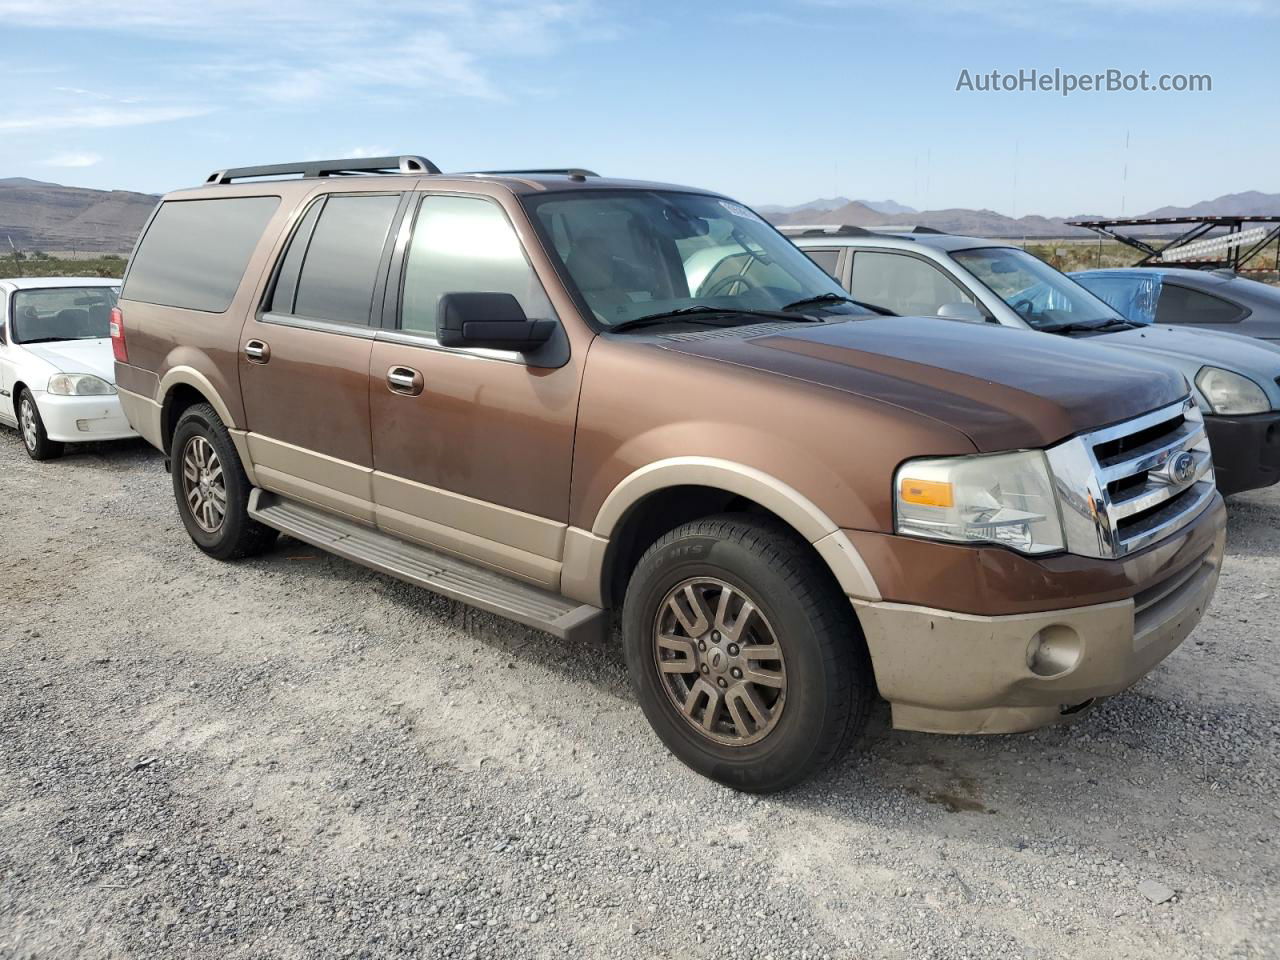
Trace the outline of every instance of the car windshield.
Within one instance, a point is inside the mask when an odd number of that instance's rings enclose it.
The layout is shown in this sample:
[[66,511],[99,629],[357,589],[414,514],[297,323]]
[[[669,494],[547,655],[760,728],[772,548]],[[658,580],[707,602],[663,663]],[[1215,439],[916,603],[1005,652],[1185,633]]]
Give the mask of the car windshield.
[[682,310],[673,320],[689,321],[718,311],[777,311],[793,306],[798,320],[802,313],[869,314],[847,300],[847,292],[829,275],[745,206],[717,197],[672,191],[595,191],[527,196],[524,201],[545,233],[569,277],[598,321],[612,326]]
[[110,311],[117,301],[117,288],[109,286],[86,286],[19,290],[13,295],[10,307],[12,338],[15,343],[30,343],[105,338],[109,336]]
[[1114,310],[1079,284],[1051,266],[1023,250],[1005,247],[991,247],[954,251],[951,256],[997,295],[1032,327],[1039,329],[1081,324],[1101,324],[1122,319]]

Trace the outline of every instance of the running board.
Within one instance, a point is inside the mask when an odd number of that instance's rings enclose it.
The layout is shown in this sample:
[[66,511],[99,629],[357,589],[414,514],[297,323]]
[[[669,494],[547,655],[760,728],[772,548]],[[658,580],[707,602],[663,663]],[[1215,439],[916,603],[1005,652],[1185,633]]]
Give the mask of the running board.
[[594,642],[606,641],[610,627],[609,615],[602,608],[576,602],[489,569],[340,518],[319,509],[256,488],[251,491],[248,507],[250,517],[283,533],[357,563],[459,601],[568,640]]

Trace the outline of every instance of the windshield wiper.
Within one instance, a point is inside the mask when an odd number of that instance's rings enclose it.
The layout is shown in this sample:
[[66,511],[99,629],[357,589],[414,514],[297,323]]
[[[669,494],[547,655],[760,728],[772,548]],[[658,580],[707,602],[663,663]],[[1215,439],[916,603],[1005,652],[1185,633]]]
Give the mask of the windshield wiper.
[[[738,316],[752,318],[758,317],[795,322],[822,322],[820,319],[802,314],[786,313],[774,310],[716,307],[708,305],[694,305],[647,315],[608,326],[609,332],[618,332],[667,323],[685,321],[727,326],[735,325],[736,321],[731,319]],[[714,323],[712,317],[729,318],[727,323]]]
[[882,307],[839,294],[829,292],[787,303],[781,310],[787,311],[803,306],[830,303],[849,303],[863,308],[877,314],[888,316],[897,316],[893,312]]
[[1111,318],[1098,322],[1082,322],[1078,321],[1048,325],[1036,328],[1042,332],[1058,333],[1065,332],[1095,332],[1118,327],[1129,329],[1136,328],[1137,324],[1118,318]]
[[39,338],[26,339],[14,342],[22,345],[55,342],[60,342],[75,338],[57,337],[45,337]]

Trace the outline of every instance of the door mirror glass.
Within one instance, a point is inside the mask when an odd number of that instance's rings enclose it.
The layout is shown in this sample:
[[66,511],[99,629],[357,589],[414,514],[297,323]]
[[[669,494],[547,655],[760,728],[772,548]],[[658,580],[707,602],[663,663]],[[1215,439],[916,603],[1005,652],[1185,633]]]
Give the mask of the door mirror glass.
[[550,340],[558,324],[552,320],[529,320],[516,297],[508,293],[473,292],[469,293],[446,293],[439,297],[436,328],[438,341],[442,346],[460,348],[481,348],[516,351],[523,353],[532,352]]
[[940,305],[937,311],[937,317],[977,323],[985,322],[986,318],[978,307],[971,303],[959,302],[957,303],[947,303]]

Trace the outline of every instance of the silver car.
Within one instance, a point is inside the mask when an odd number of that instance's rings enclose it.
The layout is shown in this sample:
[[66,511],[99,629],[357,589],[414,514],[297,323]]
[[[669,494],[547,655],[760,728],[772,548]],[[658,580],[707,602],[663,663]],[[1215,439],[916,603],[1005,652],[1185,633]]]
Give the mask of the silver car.
[[1153,355],[1181,370],[1191,384],[1205,416],[1219,488],[1226,494],[1264,487],[1280,481],[1280,345],[1228,333],[1131,322],[1071,278],[1018,247],[987,239],[949,235],[919,228],[909,233],[874,232],[850,226],[788,226],[780,228],[812,259],[839,280],[854,300],[901,315],[929,315],[1031,329],[1065,336],[1094,338],[1112,347]]

